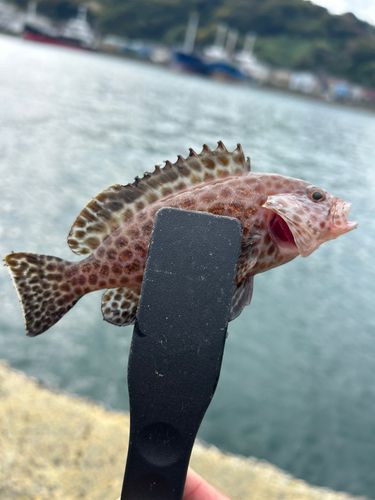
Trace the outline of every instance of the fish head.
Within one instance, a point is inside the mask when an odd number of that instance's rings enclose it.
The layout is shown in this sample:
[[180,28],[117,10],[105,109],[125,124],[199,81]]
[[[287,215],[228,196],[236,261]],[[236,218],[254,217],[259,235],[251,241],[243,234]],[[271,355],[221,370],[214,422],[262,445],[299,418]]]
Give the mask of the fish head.
[[286,253],[296,251],[303,257],[307,257],[323,243],[357,228],[357,222],[347,220],[351,205],[317,187],[306,184],[305,189],[290,193],[270,195],[262,206],[274,212],[269,218],[269,233],[281,252]]

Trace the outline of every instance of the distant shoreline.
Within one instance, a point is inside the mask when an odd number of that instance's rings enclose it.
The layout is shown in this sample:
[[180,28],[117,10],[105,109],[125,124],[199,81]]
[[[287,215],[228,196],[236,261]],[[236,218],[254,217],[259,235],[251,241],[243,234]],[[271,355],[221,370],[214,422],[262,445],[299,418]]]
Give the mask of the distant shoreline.
[[[345,108],[350,108],[356,110],[362,110],[372,114],[375,113],[375,103],[354,103],[349,101],[329,100],[323,98],[317,95],[309,94],[275,86],[270,84],[260,85],[256,85],[244,84],[240,82],[226,81],[215,80],[202,76],[201,77],[202,79],[215,81],[218,83],[228,83],[234,85],[238,85],[255,89],[262,89],[288,95],[295,96],[305,99]],[[138,63],[154,66],[164,67],[166,70],[173,71],[173,69],[166,65],[158,65],[148,60],[143,60],[123,54],[104,50],[98,50],[97,53],[108,55],[116,58],[140,62]],[[196,76],[200,76],[193,73],[185,72],[187,76],[191,75]]]

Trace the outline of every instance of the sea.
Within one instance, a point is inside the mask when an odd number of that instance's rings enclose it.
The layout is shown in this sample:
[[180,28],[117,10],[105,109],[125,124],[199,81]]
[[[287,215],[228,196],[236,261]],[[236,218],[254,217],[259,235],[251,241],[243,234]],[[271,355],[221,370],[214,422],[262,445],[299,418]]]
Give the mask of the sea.
[[[75,261],[81,259],[71,252],[65,240],[77,215],[91,198],[111,184],[126,184],[164,160],[175,161],[179,154],[187,156],[190,146],[199,152],[205,142],[213,149],[220,139],[230,151],[240,142],[255,172],[271,172],[304,179],[353,204],[350,219],[359,221],[358,229],[327,243],[306,259],[299,257],[287,265],[255,277],[253,301],[230,326],[218,388],[200,428],[199,438],[225,451],[266,460],[313,484],[375,499],[375,113],[265,89],[214,81],[145,63],[98,53],[88,53],[34,43],[2,35],[0,39],[0,257],[17,250],[52,255]],[[21,308],[7,269],[0,267],[0,358],[50,387],[95,400],[113,410],[128,410],[127,363],[133,327],[119,328],[103,322],[100,307],[101,291],[86,295],[55,327],[37,338],[26,338]]]

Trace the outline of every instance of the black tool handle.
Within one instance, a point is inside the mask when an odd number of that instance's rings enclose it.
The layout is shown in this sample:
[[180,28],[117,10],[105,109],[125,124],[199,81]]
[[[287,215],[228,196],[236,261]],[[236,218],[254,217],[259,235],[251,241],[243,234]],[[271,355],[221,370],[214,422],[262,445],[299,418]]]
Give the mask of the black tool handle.
[[220,372],[242,233],[242,227],[238,220],[204,213],[165,208],[157,213],[154,225],[129,357],[128,378],[131,423],[129,449],[121,500],[178,500],[182,498],[191,451],[198,429],[215,391]]

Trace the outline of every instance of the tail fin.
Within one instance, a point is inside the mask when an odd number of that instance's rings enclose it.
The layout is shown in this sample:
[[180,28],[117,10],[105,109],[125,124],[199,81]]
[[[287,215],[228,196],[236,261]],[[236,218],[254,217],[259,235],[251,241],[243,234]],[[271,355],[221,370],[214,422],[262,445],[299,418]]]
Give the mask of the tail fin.
[[27,253],[13,253],[5,257],[5,262],[9,269],[23,308],[27,336],[33,337],[43,333],[60,320],[75,304],[84,293],[79,294],[79,289],[72,289],[66,271],[75,264],[56,257]]

